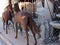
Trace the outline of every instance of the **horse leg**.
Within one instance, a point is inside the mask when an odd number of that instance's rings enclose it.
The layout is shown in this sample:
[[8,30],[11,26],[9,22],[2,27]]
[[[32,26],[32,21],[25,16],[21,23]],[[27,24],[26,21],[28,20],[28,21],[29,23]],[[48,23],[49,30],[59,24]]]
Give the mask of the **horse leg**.
[[29,45],[29,37],[27,29],[26,31],[27,41],[27,45]]
[[35,42],[35,44],[33,45],[37,45],[37,41],[35,36],[34,29],[32,25],[31,20],[28,26],[30,27],[30,28],[34,38]]
[[16,30],[16,34],[15,38],[19,37],[18,36],[18,32],[17,27],[18,29],[17,24],[18,23],[15,24],[16,28],[15,26]]
[[35,44],[33,45],[37,45],[37,41],[35,35],[35,34],[32,29],[33,38],[34,36]]
[[34,24],[33,29],[36,30],[36,31],[38,35],[37,39],[38,37],[38,39],[41,38],[40,30],[39,29],[40,25],[38,26]]
[[41,38],[41,34],[39,32],[38,34],[38,38],[36,39],[40,39]]
[[13,25],[13,29],[14,27],[14,23],[12,19],[11,21]]
[[8,34],[7,27],[8,25],[8,21],[6,21],[6,34]]
[[22,28],[20,24],[19,23],[19,28],[21,32],[21,36],[23,33],[22,32]]
[[33,45],[37,45],[37,41],[34,33],[33,34],[35,40],[35,44]]

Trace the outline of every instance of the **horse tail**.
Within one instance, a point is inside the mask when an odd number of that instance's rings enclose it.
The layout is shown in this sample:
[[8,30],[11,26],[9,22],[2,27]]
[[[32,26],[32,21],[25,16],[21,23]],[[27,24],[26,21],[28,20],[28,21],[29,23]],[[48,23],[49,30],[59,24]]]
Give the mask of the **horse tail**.
[[36,23],[31,16],[28,18],[28,22],[30,29],[34,31],[34,33],[40,33],[41,31],[37,25],[36,24]]
[[29,22],[28,23],[29,27],[34,34],[38,33],[36,34],[38,34],[38,40],[41,36],[40,33],[41,31],[38,26],[37,26],[35,21],[34,21],[32,17],[29,17],[28,20]]

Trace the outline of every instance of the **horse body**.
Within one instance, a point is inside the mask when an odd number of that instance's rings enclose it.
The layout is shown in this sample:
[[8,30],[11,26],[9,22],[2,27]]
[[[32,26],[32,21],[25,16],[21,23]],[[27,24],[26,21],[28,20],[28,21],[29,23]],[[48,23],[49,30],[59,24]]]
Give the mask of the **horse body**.
[[18,12],[14,17],[15,22],[20,24],[22,26],[23,30],[26,30],[27,26],[26,28],[28,22],[26,21],[28,21],[28,17],[26,13],[24,12],[25,13],[22,12]]
[[[12,17],[11,17],[11,13],[8,11],[3,12],[2,17],[3,17],[3,19],[5,22],[9,20],[11,20]],[[6,17],[7,17],[7,18]],[[6,19],[5,18],[6,18]]]
[[[37,40],[36,40],[36,37],[35,37],[36,33],[40,33],[40,31],[33,19],[32,16],[30,13],[23,11],[22,12],[21,11],[19,12],[14,16],[15,24],[16,24],[16,39],[18,34],[18,30],[17,30],[17,23],[21,24],[22,27],[23,29],[26,32],[26,35],[27,35],[27,45],[29,45],[29,39],[28,39],[28,26],[30,28],[35,40],[35,45],[37,45]],[[37,30],[38,29],[38,30]],[[39,31],[38,30],[39,30]]]
[[3,29],[5,29],[4,26],[6,23],[6,35],[8,33],[7,30],[8,22],[9,20],[12,21],[11,9],[11,5],[9,5],[5,8],[6,10],[2,13],[3,25]]

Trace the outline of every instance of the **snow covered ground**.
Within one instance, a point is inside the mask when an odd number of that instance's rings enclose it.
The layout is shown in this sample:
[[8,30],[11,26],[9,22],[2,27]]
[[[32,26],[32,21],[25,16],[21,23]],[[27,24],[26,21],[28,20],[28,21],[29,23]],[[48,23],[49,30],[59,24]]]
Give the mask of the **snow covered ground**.
[[[4,38],[8,39],[12,44],[17,45],[27,45],[26,42],[26,36],[24,32],[22,36],[19,30],[18,37],[19,38],[15,39],[15,33],[13,28],[9,29],[8,28],[8,33],[7,35],[4,29],[3,31],[2,25],[3,27],[2,23],[3,25],[2,20],[0,17],[0,31],[4,36]],[[45,44],[41,38],[39,39],[37,39],[38,44],[36,45],[60,45],[60,41],[58,42],[51,43]],[[34,45],[34,40],[33,36],[29,35],[29,43],[30,45]],[[0,44],[2,45],[1,41]],[[4,44],[3,43],[3,45],[4,45]]]
[[6,45],[1,39],[0,40],[0,45]]

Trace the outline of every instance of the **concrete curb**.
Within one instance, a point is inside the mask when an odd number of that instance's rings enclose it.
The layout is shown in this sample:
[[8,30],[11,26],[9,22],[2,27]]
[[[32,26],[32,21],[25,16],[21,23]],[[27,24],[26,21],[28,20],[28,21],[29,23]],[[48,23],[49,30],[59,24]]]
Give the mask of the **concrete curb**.
[[13,45],[7,38],[3,36],[1,32],[0,33],[0,37],[4,42],[6,45]]

